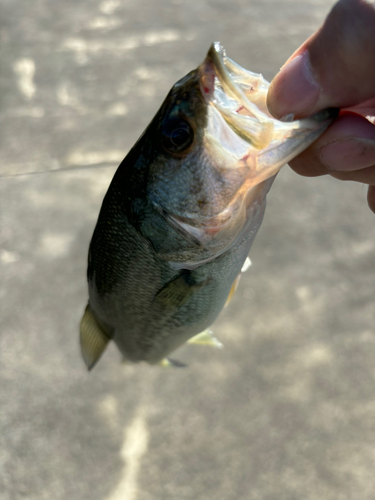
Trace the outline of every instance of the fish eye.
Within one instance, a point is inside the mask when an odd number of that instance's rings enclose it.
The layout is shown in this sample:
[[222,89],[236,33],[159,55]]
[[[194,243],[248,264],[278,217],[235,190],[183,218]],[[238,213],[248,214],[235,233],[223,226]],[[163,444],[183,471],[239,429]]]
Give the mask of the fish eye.
[[176,118],[164,124],[162,128],[162,144],[165,150],[171,153],[182,153],[186,151],[191,145],[193,141],[194,137],[194,133],[192,128],[188,122],[180,118]]

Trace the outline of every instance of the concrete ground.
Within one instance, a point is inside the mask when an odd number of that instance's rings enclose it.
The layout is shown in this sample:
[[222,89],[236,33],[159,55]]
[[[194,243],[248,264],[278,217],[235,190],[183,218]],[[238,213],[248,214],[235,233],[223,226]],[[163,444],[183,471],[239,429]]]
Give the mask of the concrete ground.
[[[166,369],[121,364],[118,350],[111,345],[94,371],[87,374],[78,349],[78,324],[87,300],[85,274],[87,250],[101,201],[116,166],[149,122],[172,84],[200,63],[213,39],[222,41],[232,59],[270,79],[295,48],[320,25],[333,2],[321,0],[154,1],[150,0],[0,0],[1,45],[0,262],[0,500],[374,500],[375,494],[375,334],[374,330],[375,220],[365,201],[365,187],[328,178],[305,179],[284,168],[271,190],[266,218],[252,250],[253,267],[244,276],[234,299],[213,328],[226,348],[219,350],[194,346],[183,346],[175,356],[189,365],[187,369]],[[45,172],[33,175],[13,175],[36,171]]]

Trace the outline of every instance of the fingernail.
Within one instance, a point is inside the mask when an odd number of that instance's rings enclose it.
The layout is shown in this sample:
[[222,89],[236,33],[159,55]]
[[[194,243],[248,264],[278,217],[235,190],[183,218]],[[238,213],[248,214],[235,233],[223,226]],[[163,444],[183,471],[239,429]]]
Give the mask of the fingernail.
[[282,68],[271,84],[268,96],[268,103],[271,113],[278,117],[281,117],[286,115],[292,113],[298,117],[311,115],[314,110],[314,106],[319,99],[320,88],[312,72],[308,51],[306,51],[302,54],[297,56]]
[[345,139],[327,144],[320,149],[320,158],[327,169],[335,171],[353,171],[369,167],[375,164],[375,140],[349,137]]

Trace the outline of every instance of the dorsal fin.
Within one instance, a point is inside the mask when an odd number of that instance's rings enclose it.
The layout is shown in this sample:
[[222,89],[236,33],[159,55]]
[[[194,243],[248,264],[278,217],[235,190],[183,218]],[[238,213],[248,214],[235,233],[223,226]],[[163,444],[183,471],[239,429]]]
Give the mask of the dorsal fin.
[[224,305],[225,308],[230,302],[231,301],[240,281],[241,273],[239,273],[235,279],[230,290],[226,301]]
[[100,358],[110,340],[91,312],[90,305],[88,304],[80,324],[80,343],[82,356],[88,369],[91,370]]

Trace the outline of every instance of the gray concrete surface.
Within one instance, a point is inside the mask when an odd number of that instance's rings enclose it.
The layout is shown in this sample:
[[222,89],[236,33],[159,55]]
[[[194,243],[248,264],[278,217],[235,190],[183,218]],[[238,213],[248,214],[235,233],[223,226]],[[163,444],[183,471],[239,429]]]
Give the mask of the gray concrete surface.
[[170,370],[121,364],[119,354],[112,345],[93,372],[88,375],[79,354],[77,326],[87,299],[85,276],[87,248],[102,198],[115,168],[152,117],[173,82],[199,64],[212,40],[220,40],[237,62],[270,78],[296,47],[319,26],[333,3],[327,0],[261,0],[209,1],[95,0],[0,0],[1,44],[1,140],[0,167],[2,176],[42,170],[45,174],[0,177],[0,500],[371,500],[375,498],[375,335],[374,330],[375,220],[365,203],[366,190],[360,185],[326,178],[304,179],[284,168],[270,193],[268,211],[252,252],[253,267],[243,278],[235,298],[213,327],[226,349],[220,350],[185,345],[175,356],[189,364],[188,369]]

